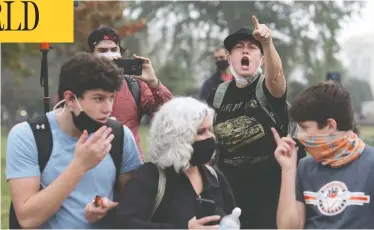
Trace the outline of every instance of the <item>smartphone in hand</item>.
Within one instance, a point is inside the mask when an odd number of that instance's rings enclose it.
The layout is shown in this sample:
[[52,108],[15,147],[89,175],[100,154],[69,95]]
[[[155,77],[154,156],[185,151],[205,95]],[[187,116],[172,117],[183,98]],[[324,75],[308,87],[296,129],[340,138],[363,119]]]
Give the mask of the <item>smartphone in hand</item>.
[[[197,198],[196,199],[196,219],[200,219],[204,217],[216,215],[216,207],[215,202],[214,200],[206,199],[199,197]],[[215,225],[219,223],[212,222],[207,225]]]
[[114,59],[113,61],[115,62],[118,67],[123,69],[123,73],[126,75],[133,75],[140,76],[142,73],[142,61],[137,59]]

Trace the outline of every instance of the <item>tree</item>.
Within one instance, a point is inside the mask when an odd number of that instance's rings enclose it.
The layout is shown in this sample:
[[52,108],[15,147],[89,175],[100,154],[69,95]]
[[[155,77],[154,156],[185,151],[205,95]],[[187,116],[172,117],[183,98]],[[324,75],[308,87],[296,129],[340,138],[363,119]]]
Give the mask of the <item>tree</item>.
[[125,18],[123,12],[128,6],[127,2],[119,1],[85,1],[76,8],[75,7],[74,24],[74,44],[66,44],[66,46],[61,49],[62,52],[67,51],[71,54],[79,51],[88,50],[87,39],[88,35],[95,29],[102,26],[109,26],[117,30],[121,39],[128,36],[133,36],[137,32],[145,27],[145,20],[141,18],[137,20],[129,20]]
[[[124,17],[123,12],[128,6],[126,2],[120,1],[100,1],[96,2],[90,1],[83,1],[75,8],[74,19],[74,43],[64,44],[51,44],[55,47],[53,51],[58,53],[58,55],[71,55],[79,51],[88,50],[87,43],[87,38],[90,32],[96,28],[104,25],[113,27],[118,31],[121,38],[132,36],[137,32],[145,27],[145,20],[141,18],[134,20],[128,20]],[[30,68],[27,68],[24,63],[24,58],[30,56],[36,56],[40,54],[39,48],[39,44],[10,43],[2,44],[2,67],[17,71],[22,76],[26,76],[30,75]],[[16,80],[19,81],[18,77]]]
[[[29,76],[31,72],[31,70],[25,66],[23,59],[26,56],[35,56],[40,53],[39,52],[39,46],[36,44],[14,43],[5,43],[1,44],[1,64],[2,68],[7,69],[9,69],[17,71],[19,75],[25,76]],[[13,79],[17,82],[21,81],[20,80],[20,79],[16,77],[16,78]]]
[[293,2],[287,1],[239,1],[235,2],[227,1],[195,1],[150,2],[136,1],[131,3],[129,15],[134,18],[139,17],[146,17],[150,25],[160,25],[158,30],[162,35],[151,51],[151,55],[161,54],[171,56],[181,55],[185,49],[188,54],[182,61],[186,64],[194,59],[194,63],[187,68],[196,75],[201,70],[201,66],[208,68],[211,64],[208,60],[212,56],[212,52],[217,46],[222,44],[224,37],[233,32],[243,25],[251,26],[251,16],[256,15],[260,22],[268,25],[273,31],[274,42],[283,62],[284,70],[287,76],[296,65],[302,65],[305,70],[305,76],[311,83],[321,78],[327,70],[336,70],[340,68],[340,64],[334,55],[339,49],[336,39],[336,34],[341,27],[340,22],[348,18],[354,13],[359,13],[365,2],[353,1],[336,2],[332,1],[297,1]]
[[185,96],[189,93],[189,89],[193,87],[194,79],[193,81],[193,76],[191,76],[189,72],[184,68],[180,68],[178,60],[173,61],[169,60],[166,64],[161,67],[157,72],[157,76],[159,76],[163,84],[175,95]]
[[344,87],[348,90],[351,96],[352,102],[355,112],[359,114],[361,111],[361,104],[366,101],[372,101],[374,100],[372,91],[371,90],[370,86],[366,80],[362,80],[355,78],[349,78],[342,83]]
[[[142,18],[134,20],[129,20],[124,16],[123,12],[127,7],[127,3],[122,1],[115,2],[109,1],[101,1],[97,2],[85,1],[81,1],[78,7],[75,8],[74,27],[74,43],[70,44],[54,44],[49,56],[50,96],[56,87],[56,75],[51,74],[51,72],[58,72],[53,68],[60,68],[62,60],[71,55],[79,51],[88,50],[87,43],[87,38],[89,33],[96,28],[103,25],[111,26],[119,32],[121,38],[130,38],[147,26]],[[40,62],[36,63],[37,56],[41,61],[40,48],[40,44],[7,43],[2,45],[2,76],[3,80],[2,89],[2,104],[9,109],[9,113],[13,116],[18,106],[23,105],[34,108],[39,105],[42,105],[41,98],[39,79],[31,79],[40,77]],[[123,39],[122,44],[127,39]]]
[[296,81],[290,81],[288,88],[288,97],[290,101],[291,101],[307,87],[308,86],[300,82]]

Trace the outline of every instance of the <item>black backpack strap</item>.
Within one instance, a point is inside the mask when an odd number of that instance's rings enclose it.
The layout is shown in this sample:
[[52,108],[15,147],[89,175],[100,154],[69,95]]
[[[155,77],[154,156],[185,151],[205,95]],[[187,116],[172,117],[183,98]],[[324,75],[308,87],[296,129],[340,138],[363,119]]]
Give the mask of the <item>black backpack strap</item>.
[[125,75],[124,77],[127,83],[129,89],[136,103],[138,109],[139,123],[142,117],[141,100],[141,89],[140,84],[137,79],[133,78],[134,77],[127,76]]
[[[220,84],[219,85],[215,91],[213,99],[213,101],[212,105],[214,109],[218,109],[220,108],[224,98],[226,92],[231,82],[232,81],[228,81]],[[217,113],[215,113],[213,120],[214,125],[216,123]]]
[[[114,138],[111,143],[112,147],[110,153],[116,169],[115,183],[113,187],[113,200],[118,202],[121,195],[116,192],[118,192],[120,172],[123,154],[124,136],[124,131],[122,123],[115,120],[109,119],[108,122],[108,126],[112,128],[112,133],[114,134]],[[112,208],[100,222],[101,228],[108,229],[120,229],[122,226],[118,226],[118,222],[116,218],[116,208]]]
[[28,122],[33,132],[38,152],[38,161],[41,173],[43,172],[46,165],[50,157],[53,147],[53,140],[50,125],[47,117],[44,113],[44,115],[39,116],[29,121]]
[[118,186],[118,179],[119,179],[122,160],[123,154],[124,131],[122,123],[119,122],[115,120],[110,119],[108,120],[108,124],[112,129],[112,133],[114,134],[114,138],[112,141],[112,147],[110,151],[111,156],[113,161],[116,168],[116,175],[114,187],[114,200],[118,197],[116,193]]
[[[51,154],[53,147],[53,140],[49,122],[45,113],[32,119],[28,121],[34,135],[38,153],[38,161],[41,175],[46,165],[47,164]],[[9,229],[22,229],[19,223],[15,213],[14,207],[12,201],[10,205],[9,218]]]
[[265,75],[261,75],[257,83],[255,91],[256,97],[261,107],[266,114],[273,122],[275,126],[275,127],[282,135],[286,135],[288,130],[287,129],[288,127],[284,125],[268,101],[265,94],[264,89],[263,90],[264,85]]

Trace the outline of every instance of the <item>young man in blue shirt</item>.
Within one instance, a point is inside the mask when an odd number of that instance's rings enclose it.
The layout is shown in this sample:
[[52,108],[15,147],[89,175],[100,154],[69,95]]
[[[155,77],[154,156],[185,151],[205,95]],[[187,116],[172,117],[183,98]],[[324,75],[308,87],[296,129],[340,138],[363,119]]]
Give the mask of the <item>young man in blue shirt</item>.
[[[134,137],[130,130],[124,126],[123,150],[117,187],[113,185],[116,180],[116,168],[110,152],[114,136],[108,124],[112,110],[114,94],[120,89],[122,82],[120,71],[112,61],[89,54],[78,54],[66,62],[61,69],[58,91],[60,98],[64,98],[59,104],[63,106],[46,114],[48,119],[53,141],[53,147],[50,157],[41,175],[38,160],[38,150],[32,129],[27,122],[20,123],[13,127],[8,136],[6,155],[6,178],[9,183],[13,205],[18,222],[22,228],[97,228],[108,211],[116,207],[117,203],[112,201],[115,188],[121,189],[129,178],[129,173],[142,164]],[[87,210],[86,205],[92,202],[96,195],[103,197],[105,202],[102,206]]]

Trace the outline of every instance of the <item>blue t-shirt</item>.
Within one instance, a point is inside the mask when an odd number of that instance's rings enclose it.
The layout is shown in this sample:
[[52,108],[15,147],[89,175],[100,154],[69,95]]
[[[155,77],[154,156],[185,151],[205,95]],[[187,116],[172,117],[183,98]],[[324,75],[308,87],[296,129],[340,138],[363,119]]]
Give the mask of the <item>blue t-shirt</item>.
[[[98,224],[89,224],[84,215],[84,211],[86,204],[91,202],[96,195],[113,199],[113,186],[115,179],[115,166],[109,153],[105,158],[95,167],[85,173],[74,189],[66,199],[60,208],[41,228],[96,228]],[[22,178],[40,176],[38,160],[38,154],[34,136],[30,126],[27,122],[22,122],[13,127],[8,136],[6,155],[6,179]],[[53,137],[53,149],[49,160],[41,176],[41,183],[44,188],[52,183],[68,166],[73,161],[75,147],[78,139],[67,135],[59,126],[56,119],[56,111],[47,113]],[[139,167],[142,163],[133,134],[125,125],[124,128],[124,147],[120,173],[125,173],[133,170]]]

